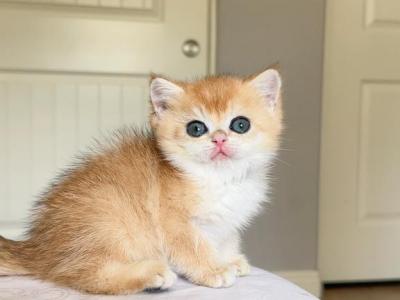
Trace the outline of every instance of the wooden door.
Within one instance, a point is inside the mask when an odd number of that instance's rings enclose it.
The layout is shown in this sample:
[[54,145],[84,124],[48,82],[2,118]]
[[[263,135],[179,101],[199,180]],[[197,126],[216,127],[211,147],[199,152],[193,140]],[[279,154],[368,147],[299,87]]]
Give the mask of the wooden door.
[[[213,1],[200,0],[0,0],[0,234],[14,238],[22,232],[23,223],[34,200],[59,170],[66,166],[76,152],[85,149],[93,137],[97,137],[123,125],[137,124],[141,125],[147,120],[148,100],[148,76],[151,71],[163,73],[179,78],[209,74],[212,61],[210,25]],[[196,57],[188,57],[181,51],[184,41],[194,39],[199,45],[200,51]]]
[[326,31],[322,131],[320,201],[319,264],[322,280],[331,282],[400,279],[400,75],[400,0],[328,0],[326,10]]

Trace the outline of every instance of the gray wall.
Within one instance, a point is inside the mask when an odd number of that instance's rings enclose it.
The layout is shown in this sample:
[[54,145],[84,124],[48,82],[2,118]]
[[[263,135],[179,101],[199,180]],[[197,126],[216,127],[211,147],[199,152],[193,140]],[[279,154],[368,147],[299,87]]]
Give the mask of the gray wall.
[[217,73],[232,73],[242,75],[250,74],[276,62],[280,63],[284,81],[284,103],[286,130],[283,137],[282,151],[273,172],[274,178],[272,200],[264,212],[245,234],[244,248],[252,263],[269,270],[317,269],[317,229],[319,149],[321,91],[324,16],[324,0],[218,0],[218,16]]

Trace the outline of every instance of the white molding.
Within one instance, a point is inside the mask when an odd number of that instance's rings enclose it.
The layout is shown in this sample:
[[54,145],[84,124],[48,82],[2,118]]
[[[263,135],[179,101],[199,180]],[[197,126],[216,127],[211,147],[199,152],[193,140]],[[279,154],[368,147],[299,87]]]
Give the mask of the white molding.
[[318,270],[288,270],[286,271],[281,271],[273,272],[277,275],[297,285],[310,293],[315,296],[319,298],[321,295],[322,289],[322,285]]
[[209,36],[208,40],[209,44],[208,51],[208,74],[213,76],[216,72],[216,62],[217,42],[216,44],[217,38],[217,0],[209,0],[209,7],[208,28],[208,32]]
[[130,20],[137,21],[161,22],[164,14],[163,7],[164,7],[163,0],[152,0],[155,1],[151,7],[125,7],[121,5],[116,7],[96,5],[87,5],[76,3],[67,4],[69,3],[54,2],[50,0],[38,1],[40,0],[0,0],[0,9],[16,10],[30,14],[31,13],[36,13],[45,16],[54,17],[54,13],[60,16],[77,17],[92,19]]

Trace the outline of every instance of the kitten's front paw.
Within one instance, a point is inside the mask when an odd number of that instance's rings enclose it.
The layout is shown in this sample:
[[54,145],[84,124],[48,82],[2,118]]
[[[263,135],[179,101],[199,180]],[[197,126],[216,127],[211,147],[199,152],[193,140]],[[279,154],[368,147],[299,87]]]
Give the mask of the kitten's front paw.
[[227,267],[223,268],[222,268],[217,272],[212,272],[204,274],[199,279],[195,280],[195,282],[201,285],[202,285],[214,288],[228,287],[232,286],[236,279],[236,271],[234,267],[230,266]]
[[166,268],[166,269],[161,272],[153,277],[150,283],[147,288],[149,290],[156,290],[158,289],[163,290],[167,289],[172,286],[175,281],[177,277],[177,275],[169,269]]
[[245,276],[249,274],[250,272],[250,266],[245,256],[244,255],[240,255],[239,257],[232,262],[232,265],[235,269],[236,275],[239,276]]

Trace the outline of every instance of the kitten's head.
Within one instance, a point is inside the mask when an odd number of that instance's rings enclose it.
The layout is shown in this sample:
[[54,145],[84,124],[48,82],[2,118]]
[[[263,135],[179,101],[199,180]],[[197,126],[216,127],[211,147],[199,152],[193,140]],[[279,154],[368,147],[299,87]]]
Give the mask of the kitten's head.
[[277,149],[281,130],[281,79],[278,72],[273,69],[269,69],[248,79],[242,79],[231,77],[210,77],[192,82],[184,82],[172,81],[159,77],[154,77],[151,82],[150,88],[153,111],[151,118],[151,124],[161,148],[168,159],[175,165],[181,168],[186,166],[209,165],[217,167],[231,165],[238,163],[254,164],[267,162]]

